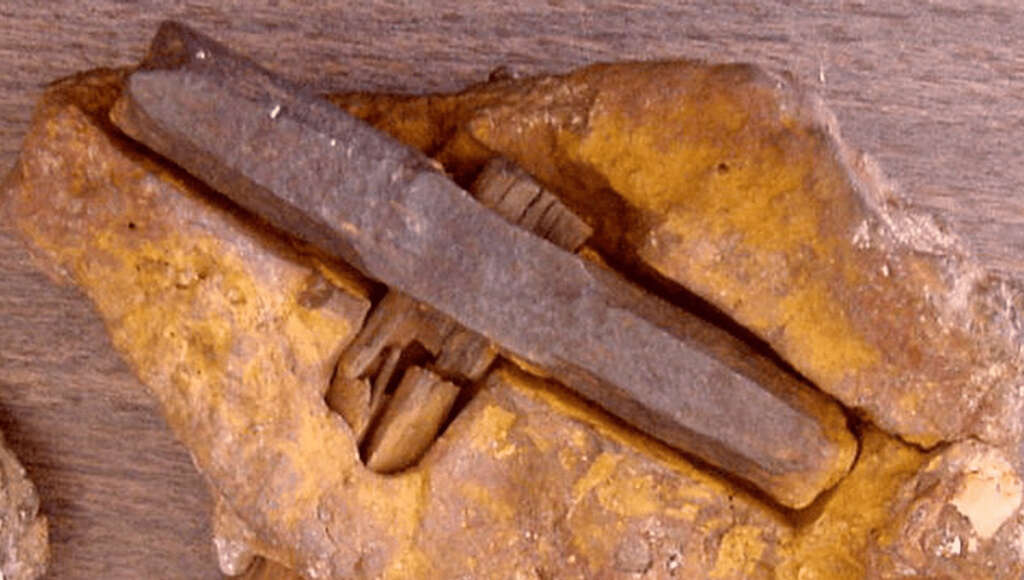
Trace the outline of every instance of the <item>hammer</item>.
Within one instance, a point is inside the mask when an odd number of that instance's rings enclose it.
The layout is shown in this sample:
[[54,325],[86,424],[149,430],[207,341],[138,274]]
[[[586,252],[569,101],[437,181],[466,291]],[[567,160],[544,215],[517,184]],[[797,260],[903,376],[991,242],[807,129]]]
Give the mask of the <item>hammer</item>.
[[728,333],[663,300],[602,265],[515,224],[454,183],[428,157],[367,125],[302,87],[255,64],[213,40],[172,21],[161,26],[142,65],[129,78],[111,117],[123,131],[277,228],[312,245],[496,345],[499,355],[555,380],[643,433],[749,482],[786,507],[802,508],[846,474],[857,446],[840,408],[817,390]]

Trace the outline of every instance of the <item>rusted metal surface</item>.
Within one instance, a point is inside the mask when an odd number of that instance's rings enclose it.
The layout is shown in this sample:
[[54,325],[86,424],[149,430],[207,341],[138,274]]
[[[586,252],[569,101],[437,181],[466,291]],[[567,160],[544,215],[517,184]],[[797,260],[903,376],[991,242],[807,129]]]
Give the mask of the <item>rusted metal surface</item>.
[[784,505],[802,507],[847,472],[856,448],[839,408],[732,337],[650,295],[602,267],[594,265],[516,227],[479,204],[437,170],[424,156],[178,24],[163,26],[141,70],[131,76],[113,117],[120,128],[273,224],[350,263],[369,276],[422,301],[470,329],[491,339],[510,355],[539,368],[637,428],[754,483]]

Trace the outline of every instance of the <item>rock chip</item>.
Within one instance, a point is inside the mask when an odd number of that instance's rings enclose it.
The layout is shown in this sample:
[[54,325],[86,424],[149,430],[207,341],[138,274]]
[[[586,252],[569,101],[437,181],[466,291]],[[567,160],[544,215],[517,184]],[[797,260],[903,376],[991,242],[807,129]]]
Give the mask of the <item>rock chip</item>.
[[8,580],[33,580],[42,576],[45,572],[50,559],[47,518],[39,514],[39,499],[34,485],[27,477],[25,469],[0,435],[0,578]]

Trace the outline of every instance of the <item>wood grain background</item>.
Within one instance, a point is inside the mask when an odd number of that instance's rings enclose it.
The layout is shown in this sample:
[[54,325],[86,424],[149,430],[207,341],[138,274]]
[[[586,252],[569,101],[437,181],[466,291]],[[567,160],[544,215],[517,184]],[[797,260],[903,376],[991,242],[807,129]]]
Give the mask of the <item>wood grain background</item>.
[[[1019,192],[1024,175],[1024,6],[980,1],[779,2],[699,1],[677,6],[675,2],[523,2],[512,8],[504,2],[354,2],[312,7],[282,2],[128,2],[109,0],[69,3],[2,0],[0,7],[0,174],[12,167],[36,99],[46,82],[90,67],[126,65],[139,60],[160,19],[173,18],[187,22],[293,77],[314,80],[324,89],[420,92],[456,89],[485,79],[493,68],[502,65],[523,74],[564,71],[584,63],[629,59],[701,58],[713,61],[750,61],[789,71],[824,95],[837,114],[847,141],[874,154],[915,205],[941,213],[991,267],[1024,275],[1024,193]],[[0,225],[0,425],[38,485],[52,528],[53,578],[218,578],[208,522],[209,499],[187,453],[169,434],[152,399],[112,351],[98,318],[77,290],[57,287],[34,270],[23,247]]]

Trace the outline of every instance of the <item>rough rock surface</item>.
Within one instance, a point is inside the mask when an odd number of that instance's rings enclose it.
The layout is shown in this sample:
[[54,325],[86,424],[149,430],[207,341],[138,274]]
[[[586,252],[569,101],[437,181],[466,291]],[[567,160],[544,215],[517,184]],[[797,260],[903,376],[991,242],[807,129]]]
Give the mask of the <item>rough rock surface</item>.
[[999,450],[975,441],[966,441],[952,445],[934,454],[919,472],[903,484],[891,509],[890,518],[880,531],[878,543],[868,555],[874,569],[885,576],[898,577],[908,571],[934,578],[1018,578],[1024,553],[1024,521],[1021,517],[1022,483],[1020,477],[1006,456]]
[[[870,425],[860,425],[861,451],[852,472],[820,500],[801,512],[781,512],[723,478],[634,433],[555,386],[507,366],[487,377],[418,466],[386,478],[363,467],[347,424],[323,403],[334,363],[361,324],[369,306],[367,286],[341,264],[329,264],[247,218],[196,182],[117,134],[104,115],[119,93],[123,72],[100,71],[56,84],[42,100],[22,155],[0,198],[9,217],[50,272],[81,285],[105,320],[115,345],[161,402],[168,420],[222,500],[216,522],[222,562],[240,572],[250,554],[281,563],[309,577],[370,577],[843,578],[930,575],[967,577],[983,568],[1012,579],[1024,572],[1019,453],[1019,427],[1013,343],[995,331],[1012,322],[997,310],[1017,299],[1008,284],[984,295],[967,291],[982,275],[969,276],[964,304],[989,310],[977,320],[964,310],[950,324],[916,324],[917,312],[940,312],[946,299],[939,255],[895,244],[888,269],[871,278],[855,252],[883,252],[875,243],[863,250],[847,238],[800,213],[796,184],[843,183],[834,164],[807,160],[783,141],[759,148],[756,131],[731,146],[724,174],[747,180],[750,202],[767,213],[760,236],[828,237],[831,242],[745,248],[750,232],[707,224],[701,235],[710,242],[734,239],[735,261],[762,316],[776,316],[782,300],[801,285],[767,290],[753,266],[770,255],[784,281],[814,284],[809,268],[824,279],[814,320],[794,320],[777,334],[732,302],[710,299],[776,347],[781,355],[848,405],[863,409],[880,427],[917,441],[964,440],[927,454]],[[770,78],[749,70],[678,63],[589,69],[568,78],[499,83],[457,96],[422,98],[340,97],[353,111],[435,156],[465,185],[495,152],[517,160],[594,224],[603,254],[640,272],[645,263],[666,278],[683,278],[685,255],[663,253],[670,240],[678,252],[694,251],[683,237],[674,240],[665,224],[701,225],[679,214],[689,198],[628,196],[615,189],[648,182],[664,168],[632,163],[629,149],[614,153],[632,180],[615,181],[580,144],[597,134],[606,148],[633,134],[638,148],[671,149],[671,143],[645,142],[644,130],[601,133],[603,109],[616,85],[664,113],[671,101],[712,106],[708,127],[691,127],[680,134],[730,144],[714,127],[719,119],[739,132],[757,115],[736,117],[730,99],[772,118]],[[920,347],[921,365],[890,377],[846,352],[814,351],[829,334],[870,343],[860,326],[884,316],[902,342],[874,344],[876,349]],[[880,220],[856,191],[851,198],[803,203],[839,220],[848,206]],[[755,169],[793,186],[770,200],[754,200]],[[700,263],[722,276],[725,291],[740,292],[725,256]],[[708,219],[758,221],[714,205],[715,192],[704,192]],[[968,366],[978,372],[960,393],[950,387]],[[947,369],[950,375],[897,384],[894,377],[916,378]],[[320,296],[329,280],[327,300],[303,300],[314,286]],[[973,273],[967,259],[951,250],[950,261]],[[807,146],[829,142],[824,133],[809,132]],[[779,121],[778,130],[800,126],[798,115]],[[833,289],[846,275],[865,284]],[[986,412],[983,402],[1002,398],[1001,410]],[[852,377],[828,383],[829,367]],[[661,254],[637,241],[658,239]],[[641,122],[649,116],[634,102],[631,109]],[[886,380],[871,387],[858,373]],[[897,364],[900,353],[871,364]],[[687,116],[666,117],[687,127]],[[857,294],[877,292],[877,303]],[[911,406],[907,393],[925,398]],[[937,525],[921,527],[922,514]]]
[[39,500],[35,487],[27,477],[25,470],[0,435],[0,578],[7,580],[33,580],[40,577],[45,573],[49,560],[48,526],[46,518],[39,514]]

